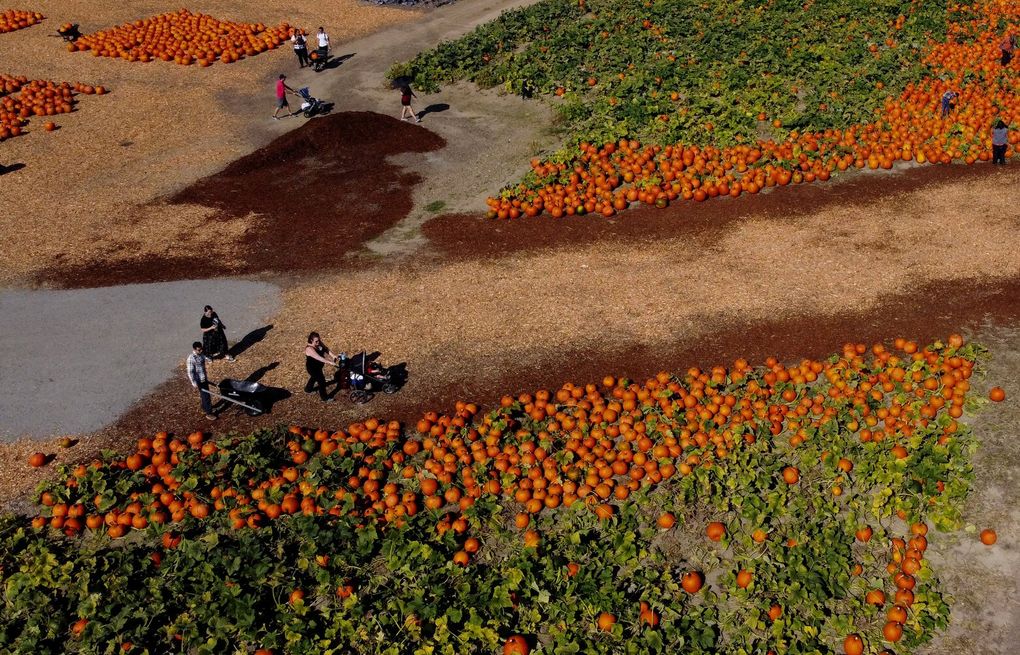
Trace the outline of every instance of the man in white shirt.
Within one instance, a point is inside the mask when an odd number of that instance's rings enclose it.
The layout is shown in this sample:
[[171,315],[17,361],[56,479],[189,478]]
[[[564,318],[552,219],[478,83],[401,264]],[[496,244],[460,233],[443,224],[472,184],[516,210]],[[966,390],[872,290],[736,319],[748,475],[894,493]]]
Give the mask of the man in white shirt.
[[324,28],[320,26],[317,33],[318,48],[322,49],[324,48],[328,50],[330,47],[330,42],[328,34],[324,30]]

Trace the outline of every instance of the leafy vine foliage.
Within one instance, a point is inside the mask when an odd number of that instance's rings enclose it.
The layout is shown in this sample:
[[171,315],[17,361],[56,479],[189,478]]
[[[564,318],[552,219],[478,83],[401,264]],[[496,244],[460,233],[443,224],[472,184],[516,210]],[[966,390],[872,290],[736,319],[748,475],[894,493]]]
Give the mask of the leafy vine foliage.
[[292,427],[212,440],[203,435],[142,437],[134,452],[61,468],[57,479],[39,488],[39,516],[0,519],[0,646],[8,653],[249,653],[467,653],[511,648],[553,653],[837,653],[845,639],[861,639],[870,654],[895,640],[897,653],[910,653],[949,621],[949,606],[926,553],[928,529],[955,530],[973,476],[969,462],[975,439],[960,417],[977,403],[968,393],[980,348],[953,337],[924,348],[898,339],[895,349],[849,345],[838,356],[788,367],[774,360],[659,375],[642,383],[622,379],[507,397],[488,413],[462,402],[452,415],[426,414],[414,429],[373,419],[333,432]]

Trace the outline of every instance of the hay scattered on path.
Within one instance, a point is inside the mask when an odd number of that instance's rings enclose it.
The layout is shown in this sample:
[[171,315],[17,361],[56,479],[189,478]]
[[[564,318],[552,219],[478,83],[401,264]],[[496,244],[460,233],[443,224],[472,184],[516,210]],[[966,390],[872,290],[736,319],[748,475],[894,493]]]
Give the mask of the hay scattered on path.
[[[168,11],[167,5],[149,2],[125,3],[111,0],[39,1],[33,7],[48,17],[42,24],[0,38],[0,61],[4,72],[42,79],[103,84],[113,91],[104,97],[87,96],[74,113],[52,117],[60,130],[44,134],[41,121],[31,133],[4,142],[0,164],[23,163],[25,168],[4,176],[0,188],[0,216],[17,218],[15,224],[5,222],[5,238],[0,245],[0,283],[21,280],[60,255],[64,265],[80,264],[110,253],[112,249],[133,249],[142,254],[185,253],[204,248],[209,239],[205,230],[181,230],[179,221],[154,221],[137,207],[176,190],[197,178],[213,173],[237,157],[253,150],[273,110],[272,80],[278,72],[287,72],[295,82],[312,79],[312,73],[297,70],[297,60],[288,46],[231,64],[201,69],[161,61],[141,63],[90,56],[87,52],[67,53],[64,42],[52,35],[62,22],[80,23],[85,33]],[[374,31],[420,17],[421,11],[380,7],[353,0],[326,3],[269,1],[252,4],[212,0],[192,9],[226,20],[260,22],[270,25],[285,21],[314,31],[322,24],[330,34],[335,53],[342,53],[345,43]]]

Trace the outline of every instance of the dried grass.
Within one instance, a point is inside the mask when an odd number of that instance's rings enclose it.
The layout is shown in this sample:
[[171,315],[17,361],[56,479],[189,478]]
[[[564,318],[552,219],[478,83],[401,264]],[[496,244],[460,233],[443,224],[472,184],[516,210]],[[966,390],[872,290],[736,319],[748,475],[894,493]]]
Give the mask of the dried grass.
[[[207,231],[181,229],[196,216],[190,209],[170,208],[160,215],[174,220],[142,220],[137,208],[223,166],[254,148],[274,107],[271,82],[276,73],[295,69],[296,59],[288,46],[228,65],[218,63],[201,70],[165,62],[137,63],[66,52],[63,41],[51,36],[62,22],[78,22],[85,33],[178,8],[154,2],[126,3],[109,0],[38,0],[32,7],[49,17],[42,24],[0,37],[0,61],[4,72],[36,78],[104,84],[113,91],[109,96],[84,96],[74,113],[52,118],[60,130],[44,134],[39,119],[30,122],[28,135],[3,142],[0,164],[25,163],[25,168],[0,181],[0,215],[4,217],[5,238],[0,245],[0,284],[23,281],[60,254],[65,265],[81,264],[109,252],[111,246],[132,248],[138,254],[189,254],[209,244]],[[314,31],[320,24],[328,29],[336,54],[342,54],[344,43],[385,27],[419,17],[419,11],[379,7],[352,0],[327,3],[270,1],[253,4],[211,0],[192,9],[222,19],[275,24],[284,21]],[[178,211],[192,218],[172,217]]]
[[[305,381],[300,349],[309,330],[317,329],[336,350],[380,350],[388,362],[407,360],[419,386],[441,385],[471,369],[494,380],[509,368],[548,360],[551,353],[641,344],[653,346],[706,335],[728,320],[757,321],[800,315],[830,315],[867,310],[883,295],[902,293],[925,282],[1020,276],[1018,218],[1013,198],[999,187],[1003,180],[980,180],[939,185],[937,195],[925,188],[902,197],[815,213],[794,220],[772,215],[739,222],[709,245],[679,239],[639,244],[615,243],[515,255],[490,261],[453,262],[436,268],[375,269],[299,283],[285,294],[284,319],[260,347],[259,357],[282,364],[265,377],[267,383],[294,389]],[[1020,175],[1007,178],[1014,186]]]

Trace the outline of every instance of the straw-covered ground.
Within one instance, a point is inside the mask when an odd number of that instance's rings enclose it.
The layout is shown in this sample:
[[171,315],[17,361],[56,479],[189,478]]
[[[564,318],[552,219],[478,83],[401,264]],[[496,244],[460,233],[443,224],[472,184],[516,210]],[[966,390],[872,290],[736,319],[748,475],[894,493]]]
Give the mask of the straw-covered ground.
[[[18,217],[13,224],[5,220],[5,237],[0,247],[0,282],[25,283],[45,268],[99,260],[116,261],[126,254],[204,252],[210,257],[231,257],[233,240],[244,238],[245,222],[220,227],[217,239],[211,239],[205,224],[209,211],[197,206],[167,206],[151,202],[215,171],[257,147],[266,134],[282,133],[286,126],[265,124],[273,110],[272,80],[282,71],[296,78],[297,60],[288,44],[229,65],[218,63],[205,69],[159,61],[143,63],[91,56],[89,52],[68,53],[55,31],[64,22],[78,23],[86,34],[179,8],[153,1],[127,3],[108,0],[36,1],[31,7],[48,17],[41,24],[0,37],[0,73],[107,86],[109,95],[81,97],[76,112],[52,118],[60,129],[44,134],[40,118],[31,122],[30,133],[0,144],[0,165],[24,164],[24,168],[1,178],[0,203],[4,215]],[[212,0],[188,8],[224,20],[278,25],[281,21],[306,29],[311,38],[318,26],[326,27],[337,54],[353,40],[386,27],[421,19],[421,10],[381,7],[355,0],[240,3]]]
[[[212,365],[212,378],[261,375],[260,382],[295,392],[257,420],[225,411],[215,428],[238,431],[285,422],[336,427],[370,415],[411,421],[425,409],[447,410],[457,398],[491,405],[500,395],[613,374],[636,376],[774,354],[793,360],[835,352],[844,341],[878,341],[900,336],[923,340],[958,330],[992,347],[991,379],[1015,399],[1020,393],[1015,364],[1020,281],[1016,167],[935,167],[853,177],[850,181],[658,211],[629,211],[624,218],[487,224],[463,212],[510,179],[548,124],[548,113],[534,104],[459,87],[443,98],[422,98],[437,107],[418,128],[364,115],[364,126],[419,136],[426,145],[412,152],[393,149],[357,173],[366,180],[405,181],[398,193],[411,194],[345,246],[354,253],[371,240],[361,258],[319,258],[323,266],[292,273],[278,254],[261,258],[250,239],[272,244],[288,229],[281,210],[271,221],[251,210],[225,219],[208,181],[226,166],[281,139],[299,149],[298,121],[272,123],[271,81],[277,72],[296,68],[289,48],[202,70],[160,62],[141,64],[67,53],[52,33],[61,22],[79,22],[87,32],[171,9],[155,3],[38,0],[32,8],[49,16],[42,25],[0,36],[0,72],[107,85],[112,94],[84,98],[75,113],[55,118],[61,129],[47,135],[40,129],[0,144],[0,163],[26,166],[0,179],[0,216],[6,217],[0,251],[0,283],[83,286],[91,269],[102,282],[186,278],[196,253],[223,266],[204,275],[251,269],[284,287],[284,306],[266,337],[233,362]],[[977,599],[977,585],[959,585],[960,616],[943,644],[961,652],[999,652],[1017,636],[1016,612],[982,614],[981,607],[1016,608],[1015,566],[1016,518],[1003,501],[1016,495],[1014,434],[1017,414],[1001,407],[978,419],[984,452],[976,461],[978,485],[968,516],[1000,529],[1001,555],[986,561],[968,536],[948,557],[959,563],[950,582],[978,577],[999,595]],[[54,440],[0,445],[0,496],[11,508],[50,470],[24,466],[29,451],[56,453],[56,463],[86,461],[103,448],[118,448],[144,433],[207,428],[191,386],[180,375],[160,387],[113,425],[63,451]],[[339,55],[356,39],[392,25],[394,50],[421,50],[441,35],[442,13],[382,8],[347,0],[321,5],[305,1],[244,4],[213,0],[193,10],[229,19],[328,27]],[[411,377],[402,392],[355,407],[341,395],[330,406],[300,392],[305,380],[301,348],[313,328],[337,351],[380,351],[384,363],[406,362]],[[392,98],[381,84],[386,61],[400,57],[369,37],[326,85],[351,84],[339,108],[394,114]],[[459,32],[510,2],[463,0],[456,5]],[[188,188],[206,190],[198,202],[168,202]],[[977,648],[974,635],[988,633],[996,648]],[[340,188],[338,179],[326,175],[321,184]]]

